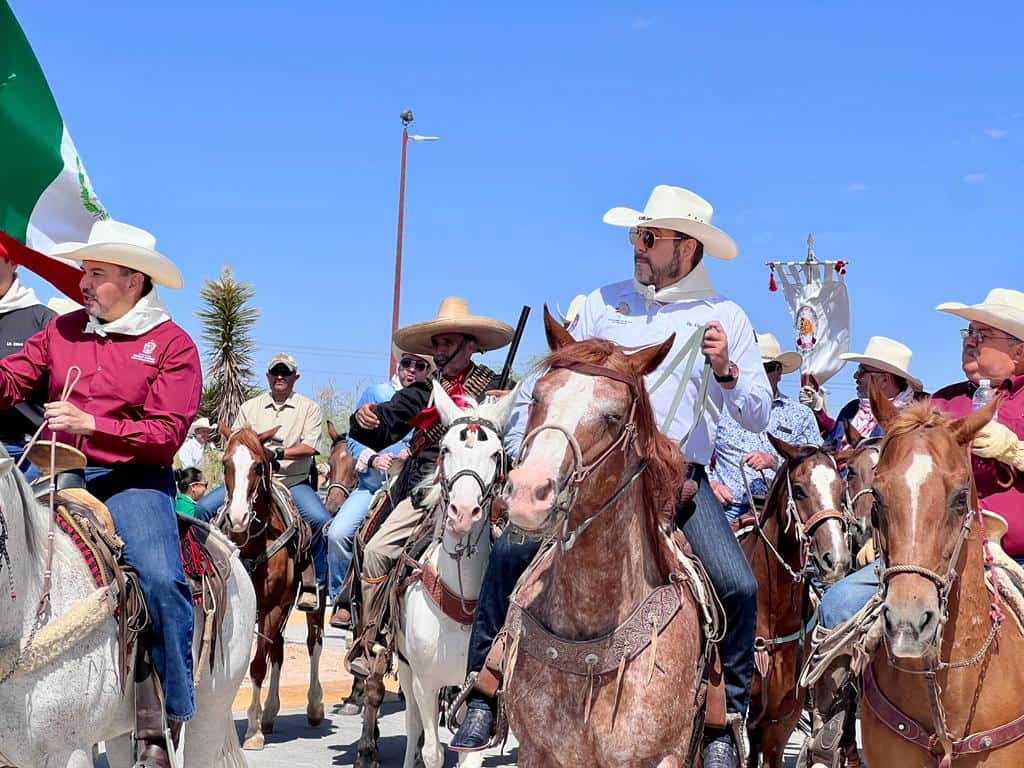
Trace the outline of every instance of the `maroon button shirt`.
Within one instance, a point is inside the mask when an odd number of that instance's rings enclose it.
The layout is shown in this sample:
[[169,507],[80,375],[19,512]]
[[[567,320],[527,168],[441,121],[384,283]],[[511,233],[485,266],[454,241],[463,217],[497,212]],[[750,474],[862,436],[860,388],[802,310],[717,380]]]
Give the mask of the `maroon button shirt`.
[[48,401],[59,400],[70,367],[79,366],[82,374],[68,401],[95,417],[96,431],[89,437],[58,432],[57,439],[83,451],[91,463],[115,464],[133,461],[148,464],[170,466],[199,407],[202,379],[199,357],[194,342],[183,329],[169,320],[138,336],[112,334],[106,337],[83,333],[88,317],[84,309],[56,318],[46,328],[27,340],[21,351],[0,360],[0,408],[7,408],[25,399],[48,373]]
[[[1010,555],[1017,557],[1024,556],[1024,475],[1013,467],[991,459],[981,458],[972,454],[972,462],[979,500],[982,507],[999,514],[1007,520],[1010,527],[1003,541],[1004,550]],[[1024,375],[1005,380],[998,390],[1004,395],[997,416],[999,422],[1014,432],[1019,438],[1024,439]],[[942,388],[932,396],[932,402],[941,410],[959,418],[971,412],[975,385],[967,381]]]

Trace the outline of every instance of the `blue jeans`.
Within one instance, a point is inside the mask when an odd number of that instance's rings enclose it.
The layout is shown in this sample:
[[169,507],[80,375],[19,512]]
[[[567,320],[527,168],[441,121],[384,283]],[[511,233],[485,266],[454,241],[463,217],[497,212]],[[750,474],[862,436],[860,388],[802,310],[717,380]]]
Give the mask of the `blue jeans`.
[[367,514],[374,493],[367,488],[357,487],[339,509],[329,526],[327,531],[328,563],[330,575],[330,597],[332,601],[336,598],[351,562],[354,539]]
[[[877,571],[878,559],[850,574],[826,590],[820,605],[819,624],[827,629],[833,629],[842,623],[848,620],[862,608],[880,588]],[[1018,564],[1024,565],[1024,557],[1014,557]]]
[[[330,515],[320,498],[308,483],[302,482],[289,488],[293,501],[301,516],[312,528],[311,550],[318,583],[323,590],[327,584],[327,550],[325,529],[330,521]],[[209,523],[224,504],[226,493],[222,485],[213,489],[199,499],[196,504],[195,517]]]
[[176,515],[174,511],[174,482],[171,468],[132,464],[114,468],[86,467],[85,474],[88,491],[106,504],[112,516],[118,534],[124,542],[124,561],[137,572],[151,622],[151,657],[164,693],[166,716],[174,720],[189,720],[194,712],[192,641],[194,616],[190,590],[183,571]]

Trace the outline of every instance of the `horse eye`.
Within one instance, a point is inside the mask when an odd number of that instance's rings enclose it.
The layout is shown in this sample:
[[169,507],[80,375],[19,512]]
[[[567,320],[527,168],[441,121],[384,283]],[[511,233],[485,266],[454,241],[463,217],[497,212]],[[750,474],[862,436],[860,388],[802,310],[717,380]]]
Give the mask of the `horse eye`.
[[851,468],[847,468],[847,478],[850,479],[856,479],[858,476],[855,470]]
[[807,498],[806,493],[800,485],[794,485],[793,492],[794,498],[802,500]]
[[952,503],[952,508],[962,514],[968,512],[969,502],[969,491],[965,488],[961,488],[954,492]]

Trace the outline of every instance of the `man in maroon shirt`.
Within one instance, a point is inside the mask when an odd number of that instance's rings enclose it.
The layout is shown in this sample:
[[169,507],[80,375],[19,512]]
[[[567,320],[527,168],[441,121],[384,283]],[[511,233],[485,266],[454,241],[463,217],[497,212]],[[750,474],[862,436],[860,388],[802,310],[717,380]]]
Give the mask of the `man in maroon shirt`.
[[[81,287],[86,308],[59,317],[26,341],[21,351],[0,361],[0,409],[23,400],[48,373],[49,389],[44,414],[51,438],[77,446],[87,457],[84,479],[87,488],[108,506],[124,546],[124,561],[136,570],[149,612],[151,657],[164,697],[164,707],[172,737],[177,738],[182,724],[194,714],[192,651],[193,617],[191,598],[180,561],[171,463],[198,408],[202,380],[198,354],[192,338],[171,320],[166,306],[158,299],[154,283],[172,288],[183,287],[178,269],[155,249],[155,238],[145,231],[109,220],[95,222],[88,242],[57,245],[54,253],[82,263]],[[136,689],[140,766],[169,765],[155,680],[149,678]],[[60,398],[66,381],[73,384],[66,401]],[[156,714],[143,721],[143,709]]]
[[[972,444],[972,464],[980,507],[999,514],[1007,520],[1009,529],[1002,542],[1006,553],[1024,564],[1024,399],[1024,292],[1006,289],[992,289],[982,304],[944,303],[936,309],[968,319],[969,327],[962,330],[962,369],[968,380],[942,388],[933,395],[931,401],[938,409],[957,418],[972,411],[972,399],[981,379],[989,379],[994,390],[1004,394],[997,416],[978,434]],[[867,603],[879,587],[876,563],[871,563],[832,586],[825,593],[820,606],[820,624],[827,632],[836,629]],[[815,732],[797,766],[803,766],[818,761],[829,765],[839,747],[836,735],[843,732],[846,708],[838,697],[831,707],[821,707],[815,719]],[[840,695],[850,695],[849,687],[838,685]],[[825,711],[838,714],[826,716]]]

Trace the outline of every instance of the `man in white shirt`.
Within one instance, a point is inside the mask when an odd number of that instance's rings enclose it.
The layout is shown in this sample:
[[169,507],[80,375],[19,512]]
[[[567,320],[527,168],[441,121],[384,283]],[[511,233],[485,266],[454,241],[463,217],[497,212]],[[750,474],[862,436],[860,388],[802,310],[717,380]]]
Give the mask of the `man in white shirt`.
[[177,456],[181,469],[200,468],[209,442],[213,427],[207,417],[201,417],[192,423],[187,438],[178,452]]
[[[676,343],[663,364],[647,378],[654,413],[664,432],[682,444],[689,465],[688,476],[698,484],[697,495],[677,511],[677,522],[707,569],[726,611],[727,633],[719,645],[723,663],[728,715],[737,723],[746,713],[753,665],[753,639],[756,605],[756,582],[709,485],[705,468],[711,457],[718,420],[724,408],[743,428],[759,433],[767,428],[773,398],[753,329],[742,308],[714,291],[702,260],[704,252],[721,259],[734,259],[738,250],[730,237],[711,225],[712,205],[697,195],[680,187],[656,186],[643,212],[617,207],[605,213],[604,222],[629,228],[629,239],[633,247],[634,278],[593,291],[569,329],[576,339],[601,337],[629,347],[657,343],[676,333]],[[470,644],[469,672],[480,672],[494,636],[503,623],[512,587],[537,550],[538,543],[512,544],[507,533],[496,542],[481,591]],[[450,746],[466,752],[484,746],[494,717],[485,696],[472,696],[465,721]],[[703,752],[705,768],[736,768],[739,757],[731,733],[708,731]],[[528,378],[521,387],[505,441],[510,455],[517,456],[531,398],[535,376]],[[707,398],[701,399],[703,359],[710,363],[711,382],[704,378]],[[678,390],[682,389],[681,401],[673,407]]]

